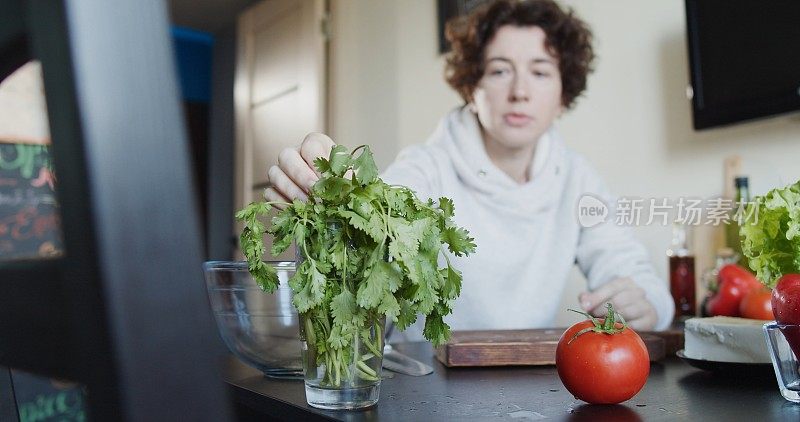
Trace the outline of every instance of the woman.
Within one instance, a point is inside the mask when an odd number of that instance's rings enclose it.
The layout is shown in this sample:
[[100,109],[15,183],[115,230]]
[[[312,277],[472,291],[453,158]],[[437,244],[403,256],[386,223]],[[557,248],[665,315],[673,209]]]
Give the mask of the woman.
[[[476,254],[463,258],[450,257],[464,274],[462,293],[447,321],[454,330],[475,329],[514,329],[552,326],[570,269],[576,262],[588,280],[589,291],[580,294],[579,300],[584,310],[598,316],[604,315],[606,302],[611,302],[633,328],[643,330],[667,328],[675,310],[665,283],[656,276],[645,251],[628,230],[610,221],[590,228],[580,227],[576,212],[578,200],[587,193],[612,204],[606,185],[585,159],[565,146],[553,124],[563,111],[572,107],[585,88],[593,57],[590,32],[583,22],[550,0],[513,1],[501,0],[479,10],[460,23],[447,28],[453,50],[447,61],[446,81],[461,95],[466,105],[446,115],[427,143],[405,149],[381,176],[388,183],[410,186],[422,198],[452,197],[456,206],[456,223],[468,229],[478,245]],[[287,149],[281,152],[278,165],[270,168],[268,174],[272,187],[266,190],[267,200],[304,199],[318,176],[311,164],[317,156],[326,156],[335,143],[323,134],[309,134],[298,149]],[[406,339],[420,339],[420,326],[408,329]]]

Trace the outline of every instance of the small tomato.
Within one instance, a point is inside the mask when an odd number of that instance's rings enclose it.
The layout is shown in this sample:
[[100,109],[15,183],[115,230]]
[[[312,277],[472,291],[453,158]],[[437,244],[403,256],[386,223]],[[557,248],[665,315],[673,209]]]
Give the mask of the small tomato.
[[764,320],[773,320],[774,318],[771,301],[772,291],[765,288],[751,290],[744,296],[739,306],[740,312],[742,317],[746,318]]

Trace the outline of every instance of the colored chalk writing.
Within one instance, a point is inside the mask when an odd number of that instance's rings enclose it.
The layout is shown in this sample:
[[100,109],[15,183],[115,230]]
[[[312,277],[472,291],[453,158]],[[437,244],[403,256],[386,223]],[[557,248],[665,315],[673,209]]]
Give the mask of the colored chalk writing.
[[63,245],[60,227],[59,207],[55,192],[56,178],[49,155],[49,147],[45,145],[11,144],[0,143],[0,260],[55,257],[63,253]]

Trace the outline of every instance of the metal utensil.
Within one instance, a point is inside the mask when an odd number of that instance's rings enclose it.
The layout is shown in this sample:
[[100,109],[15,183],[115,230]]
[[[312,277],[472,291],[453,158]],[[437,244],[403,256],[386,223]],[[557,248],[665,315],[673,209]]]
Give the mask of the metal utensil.
[[[427,375],[433,372],[432,367],[393,349],[393,347],[386,341],[384,342],[382,367],[391,371],[412,376],[420,376]],[[387,341],[395,325],[391,324],[387,330],[385,337]]]
[[383,368],[399,373],[414,376],[420,376],[427,375],[433,372],[433,368],[417,360],[399,352],[393,349],[391,345],[387,343],[384,347],[384,354],[382,364]]

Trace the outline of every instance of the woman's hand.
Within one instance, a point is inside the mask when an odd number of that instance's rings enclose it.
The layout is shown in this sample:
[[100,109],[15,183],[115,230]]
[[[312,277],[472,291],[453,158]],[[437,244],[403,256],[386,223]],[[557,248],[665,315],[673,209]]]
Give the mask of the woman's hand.
[[593,292],[584,292],[579,295],[579,302],[584,310],[597,317],[604,317],[607,312],[606,303],[610,302],[614,307],[625,319],[629,326],[635,330],[651,331],[659,320],[654,306],[647,300],[644,289],[635,284],[630,278],[619,278],[603,285]]
[[[327,136],[320,133],[309,133],[299,147],[283,149],[279,155],[277,164],[269,167],[267,174],[270,185],[265,191],[264,197],[271,202],[291,202],[295,199],[306,200],[311,188],[320,176],[313,164],[314,160],[319,157],[328,157],[335,143]],[[283,210],[283,206],[276,205]]]

